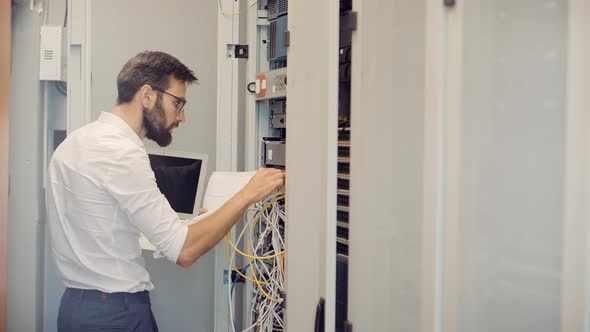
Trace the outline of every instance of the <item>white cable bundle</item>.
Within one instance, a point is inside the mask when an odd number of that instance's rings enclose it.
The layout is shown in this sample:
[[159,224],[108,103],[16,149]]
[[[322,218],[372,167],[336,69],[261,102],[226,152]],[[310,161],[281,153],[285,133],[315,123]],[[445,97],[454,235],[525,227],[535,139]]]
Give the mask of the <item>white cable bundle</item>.
[[[227,254],[231,270],[236,272],[245,279],[254,283],[251,310],[252,325],[243,331],[253,330],[258,331],[283,331],[283,306],[282,308],[284,285],[284,256],[285,252],[284,233],[285,212],[283,203],[284,193],[277,193],[252,206],[246,213],[246,224],[236,240],[238,244],[244,235],[249,229],[249,233],[246,237],[246,245],[247,253],[242,252],[226,236]],[[235,325],[233,314],[232,292],[236,282],[230,282],[228,286],[228,293],[230,320],[234,331],[238,331]],[[236,251],[247,258],[249,262],[245,271],[240,271],[235,267],[234,259]],[[230,257],[229,244],[234,249]]]

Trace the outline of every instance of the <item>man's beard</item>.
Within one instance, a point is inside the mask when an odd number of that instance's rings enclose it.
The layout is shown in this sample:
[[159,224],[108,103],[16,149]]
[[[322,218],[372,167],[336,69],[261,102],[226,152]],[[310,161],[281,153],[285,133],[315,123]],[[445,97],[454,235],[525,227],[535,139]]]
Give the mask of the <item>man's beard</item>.
[[166,117],[162,105],[162,101],[159,95],[154,106],[151,110],[144,107],[143,112],[143,124],[146,130],[146,137],[156,142],[159,146],[164,147],[168,146],[172,140],[171,130],[177,125],[173,124],[167,128],[165,127],[166,123]]

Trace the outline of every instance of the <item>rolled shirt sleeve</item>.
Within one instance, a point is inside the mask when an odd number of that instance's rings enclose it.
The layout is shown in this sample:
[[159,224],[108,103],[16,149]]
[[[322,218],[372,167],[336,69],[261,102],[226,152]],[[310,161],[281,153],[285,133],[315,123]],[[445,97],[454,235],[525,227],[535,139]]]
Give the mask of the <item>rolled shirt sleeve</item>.
[[184,245],[188,232],[188,226],[182,222],[165,197],[160,191],[157,185],[154,174],[150,166],[148,155],[142,146],[130,149],[126,149],[113,159],[106,175],[105,188],[114,198],[118,203],[120,207],[127,215],[131,223],[157,248],[157,252],[171,261],[176,262]]

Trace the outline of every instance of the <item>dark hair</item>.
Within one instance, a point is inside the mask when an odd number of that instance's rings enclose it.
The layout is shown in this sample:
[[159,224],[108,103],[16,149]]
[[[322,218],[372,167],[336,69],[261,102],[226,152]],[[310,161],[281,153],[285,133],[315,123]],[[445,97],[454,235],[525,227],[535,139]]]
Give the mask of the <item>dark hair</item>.
[[139,89],[146,84],[164,89],[167,89],[169,85],[169,80],[171,76],[178,80],[188,84],[194,83],[197,79],[194,75],[193,71],[188,68],[176,58],[164,52],[144,51],[131,58],[124,66],[118,75],[117,80],[118,95],[117,100],[117,104],[125,103],[131,101]]

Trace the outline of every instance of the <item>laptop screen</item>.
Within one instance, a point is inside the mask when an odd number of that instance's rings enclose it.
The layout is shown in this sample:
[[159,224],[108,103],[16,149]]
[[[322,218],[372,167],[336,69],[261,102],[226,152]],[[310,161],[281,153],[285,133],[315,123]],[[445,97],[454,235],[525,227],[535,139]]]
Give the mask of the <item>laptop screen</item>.
[[157,184],[161,192],[167,199],[173,209],[178,213],[190,215],[196,215],[200,204],[202,186],[201,182],[206,179],[202,178],[206,164],[206,158],[152,154],[148,154],[152,170],[154,171]]

